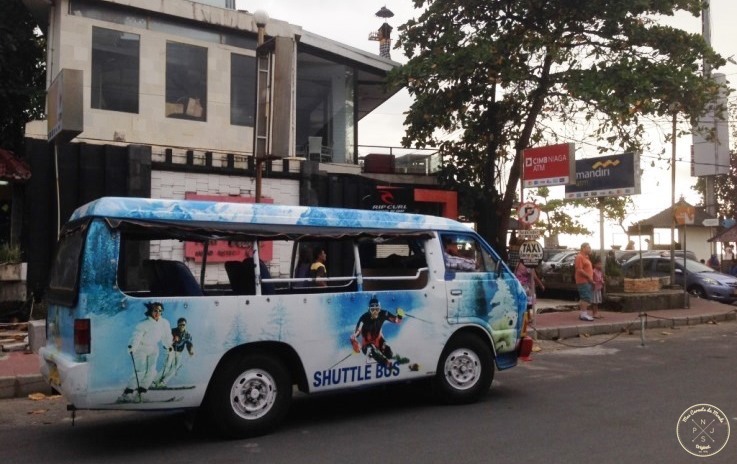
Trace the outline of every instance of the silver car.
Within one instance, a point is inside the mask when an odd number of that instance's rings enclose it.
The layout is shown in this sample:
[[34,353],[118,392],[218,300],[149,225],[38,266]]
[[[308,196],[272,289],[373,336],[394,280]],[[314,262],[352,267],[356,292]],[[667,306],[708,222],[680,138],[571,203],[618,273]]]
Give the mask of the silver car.
[[[675,284],[683,286],[685,274],[686,287],[687,291],[695,296],[727,303],[737,302],[737,278],[731,275],[718,272],[707,266],[692,259],[685,259],[685,270],[683,259],[676,259],[674,263],[675,273]],[[642,258],[636,257],[629,260],[623,266],[624,275],[628,277],[634,277],[639,275],[640,262],[642,261],[643,277],[665,277],[670,276],[670,259],[659,255],[649,255]]]

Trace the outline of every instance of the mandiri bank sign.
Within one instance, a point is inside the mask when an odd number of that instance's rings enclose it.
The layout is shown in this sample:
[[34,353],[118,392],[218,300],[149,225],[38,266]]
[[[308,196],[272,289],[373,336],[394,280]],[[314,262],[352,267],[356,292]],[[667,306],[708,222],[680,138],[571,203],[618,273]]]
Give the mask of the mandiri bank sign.
[[536,187],[558,185],[567,185],[574,181],[573,177],[575,158],[575,144],[571,143],[567,143],[526,149],[523,152],[523,167],[522,178],[524,187]]
[[575,164],[575,185],[566,185],[565,194],[566,199],[579,199],[592,197],[619,196],[640,194],[639,153],[624,153],[615,155],[577,160]]

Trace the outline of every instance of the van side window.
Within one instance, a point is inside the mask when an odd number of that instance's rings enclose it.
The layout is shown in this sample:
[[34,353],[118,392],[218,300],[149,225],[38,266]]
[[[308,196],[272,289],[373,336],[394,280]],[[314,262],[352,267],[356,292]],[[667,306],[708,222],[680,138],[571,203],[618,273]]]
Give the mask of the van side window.
[[363,280],[363,287],[364,291],[423,289],[428,283],[428,272],[425,251],[425,239],[398,237],[390,240],[378,239],[368,239],[360,242],[359,251],[361,261]]

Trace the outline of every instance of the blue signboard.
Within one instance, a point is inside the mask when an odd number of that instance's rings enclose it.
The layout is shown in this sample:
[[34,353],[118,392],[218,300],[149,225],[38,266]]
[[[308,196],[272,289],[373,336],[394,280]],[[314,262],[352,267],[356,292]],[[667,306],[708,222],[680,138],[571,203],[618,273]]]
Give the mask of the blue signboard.
[[635,153],[625,153],[614,155],[576,160],[575,173],[576,181],[575,185],[565,185],[566,199],[580,199],[594,197],[631,195],[640,193],[639,154]]

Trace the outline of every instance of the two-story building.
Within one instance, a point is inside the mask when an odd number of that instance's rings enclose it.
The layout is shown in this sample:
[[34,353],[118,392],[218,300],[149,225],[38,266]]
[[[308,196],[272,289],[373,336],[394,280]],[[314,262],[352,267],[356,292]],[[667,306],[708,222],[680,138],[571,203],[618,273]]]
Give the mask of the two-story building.
[[[105,195],[168,198],[201,198],[228,201],[256,201],[290,204],[397,209],[456,217],[456,193],[439,190],[431,173],[432,159],[414,154],[395,161],[393,154],[378,153],[359,160],[358,122],[398,90],[386,88],[387,73],[398,63],[309,32],[296,25],[229,8],[188,1],[106,0],[24,0],[47,38],[48,120],[28,123],[25,158],[33,174],[26,187],[22,243],[27,259],[30,290],[43,288],[58,230],[76,207]],[[182,257],[186,251],[175,244],[156,251],[160,256]],[[276,256],[270,266],[278,274],[281,264]],[[192,257],[191,268],[198,273],[197,259]]]

